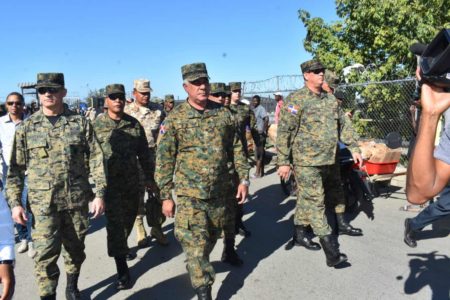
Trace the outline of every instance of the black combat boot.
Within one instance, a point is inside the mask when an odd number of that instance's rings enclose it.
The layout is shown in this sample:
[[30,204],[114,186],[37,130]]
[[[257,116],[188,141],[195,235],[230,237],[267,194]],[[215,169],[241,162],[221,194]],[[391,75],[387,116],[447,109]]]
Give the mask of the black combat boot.
[[195,290],[198,298],[198,300],[212,300],[211,290],[211,286],[207,285],[208,286],[202,286],[198,288]]
[[227,263],[233,266],[240,266],[243,264],[243,260],[239,258],[238,254],[235,250],[235,239],[233,238],[227,238],[229,239],[224,239],[224,247],[221,259],[222,262]]
[[80,292],[78,288],[78,284],[79,274],[75,273],[76,274],[71,274],[67,273],[67,284],[65,293],[66,297],[67,300],[79,300],[80,298]]
[[129,271],[127,263],[125,257],[115,257],[115,261],[117,270],[117,280],[115,285],[117,290],[121,290],[128,289],[131,287],[131,283]]
[[343,235],[356,236],[362,236],[363,234],[362,230],[358,228],[355,228],[352,226],[345,220],[344,213],[336,213],[337,224],[338,226],[338,231],[339,235]]
[[417,244],[414,233],[415,233],[414,229],[413,231],[410,224],[411,219],[406,217],[404,225],[405,226],[404,231],[404,241],[409,247],[414,248],[418,245]]
[[323,249],[326,256],[326,260],[327,266],[332,267],[336,266],[342,263],[347,261],[348,259],[346,255],[339,252],[339,246],[337,241],[337,237],[330,234],[331,235],[327,235],[320,238],[320,245],[321,243]]
[[307,235],[305,226],[301,225],[295,225],[294,228],[294,233],[292,243],[296,246],[302,246],[309,250],[311,250],[316,251],[321,249],[320,245],[319,244],[312,241]]
[[41,296],[40,299],[43,300],[56,300],[56,294],[51,294],[53,295]]

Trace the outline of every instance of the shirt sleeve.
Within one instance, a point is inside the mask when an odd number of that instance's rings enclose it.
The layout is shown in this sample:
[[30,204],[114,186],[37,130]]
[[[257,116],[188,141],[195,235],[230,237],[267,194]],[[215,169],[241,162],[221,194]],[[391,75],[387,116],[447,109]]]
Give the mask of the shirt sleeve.
[[154,161],[152,161],[153,156],[150,152],[150,150],[144,129],[140,124],[138,124],[139,128],[139,140],[138,151],[137,151],[139,162],[144,172],[146,182],[149,183],[154,181],[154,174],[155,168]]
[[280,117],[278,125],[277,134],[276,147],[277,145],[278,166],[283,166],[290,165],[291,161],[292,149],[292,144],[299,128],[301,111],[300,107],[294,103],[290,102],[286,102],[280,111]]
[[161,124],[160,131],[160,140],[157,148],[156,157],[156,161],[155,180],[160,190],[160,196],[161,200],[172,199],[172,195],[171,190],[174,188],[173,179],[178,149],[178,143],[175,129],[172,123],[171,115]]
[[359,147],[358,146],[357,141],[359,140],[359,136],[356,131],[353,127],[351,119],[344,113],[340,107],[338,107],[338,110],[340,122],[340,141],[346,145],[349,150],[353,153],[361,153],[361,151]]
[[25,130],[25,126],[20,126],[15,133],[12,149],[9,169],[8,170],[6,188],[6,196],[8,200],[10,207],[13,208],[17,206],[21,206],[21,201],[22,191],[24,187],[25,173],[27,166],[26,136]]
[[106,187],[106,170],[104,164],[104,159],[102,150],[100,145],[95,135],[92,124],[89,120],[86,120],[86,138],[89,144],[88,157],[89,166],[90,174],[94,180],[97,198],[104,198]]

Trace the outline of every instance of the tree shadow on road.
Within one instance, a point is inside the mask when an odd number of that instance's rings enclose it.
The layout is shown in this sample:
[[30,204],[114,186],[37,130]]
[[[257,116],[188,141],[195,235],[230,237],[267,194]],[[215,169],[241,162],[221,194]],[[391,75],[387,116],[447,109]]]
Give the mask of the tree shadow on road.
[[252,194],[254,199],[245,205],[245,214],[254,213],[250,218],[245,221],[246,227],[252,230],[252,236],[243,239],[237,247],[237,251],[244,261],[243,267],[233,267],[219,262],[213,263],[215,269],[217,273],[230,271],[222,283],[218,291],[217,299],[229,299],[239,291],[244,285],[245,280],[257,267],[260,261],[266,258],[285,244],[292,237],[293,225],[291,220],[285,217],[289,212],[295,208],[295,201],[287,201],[281,204],[286,197],[277,183],[261,189]]
[[[152,272],[151,269],[179,255],[182,251],[181,247],[175,239],[172,229],[167,235],[170,244],[166,247],[160,246],[153,242],[153,246],[149,248],[142,258],[137,258],[139,261],[130,267],[130,273],[133,286],[141,276],[147,272]],[[82,291],[82,299],[91,299],[90,296],[96,291],[102,289],[106,286],[108,287],[92,299],[108,299],[118,293],[118,292],[115,288],[116,273],[103,280]],[[164,232],[170,228],[173,229],[173,224],[169,224],[163,227]],[[114,263],[114,259],[110,257],[112,265]],[[189,286],[183,293],[192,288]],[[136,251],[133,247],[130,251]],[[147,296],[141,299],[149,299]]]
[[98,218],[94,219],[93,220],[91,217],[88,231],[87,235],[92,234],[99,230],[103,229],[106,225],[106,217],[103,215]]
[[[417,293],[424,287],[429,286],[432,292],[432,300],[446,300],[450,299],[449,295],[450,291],[450,260],[448,256],[440,254],[437,254],[437,250],[430,253],[411,253],[407,255],[410,256],[415,257],[409,261],[410,273],[404,284],[404,292],[409,295]],[[399,280],[404,279],[400,276],[396,278]]]

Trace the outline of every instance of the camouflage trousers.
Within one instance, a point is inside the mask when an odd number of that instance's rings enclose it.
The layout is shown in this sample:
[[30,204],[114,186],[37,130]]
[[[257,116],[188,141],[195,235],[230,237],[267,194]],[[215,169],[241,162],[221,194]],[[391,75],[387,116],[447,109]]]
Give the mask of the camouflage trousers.
[[175,222],[175,237],[180,243],[187,258],[187,264],[192,286],[196,289],[201,286],[213,284],[215,277],[214,269],[209,260],[209,256],[214,247],[222,229],[224,218],[226,198],[208,199],[206,200],[183,196],[177,196],[177,212]]
[[237,200],[234,196],[225,200],[225,213],[224,217],[223,230],[225,239],[230,239],[235,238],[236,232],[236,222],[238,206]]
[[72,274],[80,273],[81,266],[86,257],[84,251],[85,247],[84,243],[89,224],[88,213],[88,208],[80,210],[66,210],[57,212],[56,210],[49,215],[34,215],[35,224],[35,228],[32,232],[32,236],[36,253],[34,270],[40,297],[55,294],[60,273],[57,263],[59,257],[62,252],[66,272]]
[[107,243],[108,255],[111,257],[124,257],[129,251],[127,240],[132,230],[138,212],[139,200],[139,196],[136,188],[119,190],[107,189],[105,196],[105,214],[107,222],[106,226],[107,234]]
[[295,174],[298,188],[296,209],[294,219],[294,225],[310,225],[317,236],[323,236],[331,233],[331,229],[327,221],[325,214],[325,204],[333,209],[337,213],[345,212],[345,199],[341,184],[339,164],[313,167],[307,166],[294,166]]

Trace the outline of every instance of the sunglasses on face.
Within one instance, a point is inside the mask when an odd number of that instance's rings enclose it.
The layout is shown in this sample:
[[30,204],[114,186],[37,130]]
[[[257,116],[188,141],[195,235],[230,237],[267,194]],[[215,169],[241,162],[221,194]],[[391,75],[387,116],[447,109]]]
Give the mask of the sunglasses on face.
[[230,92],[235,93],[239,93],[242,91],[240,90],[233,90]]
[[225,97],[225,94],[223,93],[215,93],[211,94],[213,97]]
[[316,74],[324,73],[325,70],[323,69],[315,69],[317,70],[312,70],[309,72]]
[[17,106],[21,106],[24,104],[20,102],[6,102],[8,106],[13,106],[13,105]]
[[123,94],[112,94],[108,96],[109,99],[113,101],[117,100],[124,101],[125,101],[125,95]]
[[43,95],[44,94],[48,93],[53,94],[57,93],[62,89],[58,88],[44,87],[40,87],[42,88],[38,88],[38,93]]

